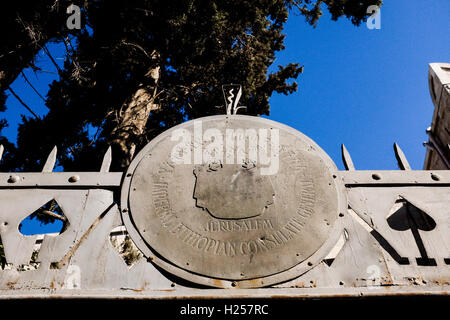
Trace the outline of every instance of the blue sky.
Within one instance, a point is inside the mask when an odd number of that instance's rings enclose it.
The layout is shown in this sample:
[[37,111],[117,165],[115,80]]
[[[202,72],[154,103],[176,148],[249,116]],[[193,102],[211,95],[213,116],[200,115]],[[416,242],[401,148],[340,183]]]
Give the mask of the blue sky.
[[[291,15],[286,26],[286,50],[277,54],[277,59],[271,70],[276,70],[277,65],[298,62],[304,66],[304,73],[299,76],[299,91],[287,96],[275,94],[270,100],[271,110],[270,119],[284,123],[302,132],[311,138],[329,154],[339,168],[343,169],[340,152],[340,144],[344,143],[352,156],[355,167],[362,170],[397,169],[392,143],[398,142],[414,170],[422,169],[426,150],[421,143],[427,140],[425,130],[431,123],[433,108],[427,82],[428,64],[432,62],[450,62],[450,0],[421,1],[385,0],[381,13],[381,30],[369,30],[364,23],[358,28],[346,19],[331,21],[329,14],[325,11],[316,28],[310,27],[301,16]],[[20,114],[29,114],[11,95],[7,101],[8,110],[4,114],[10,125],[2,133],[15,142]],[[11,87],[39,114],[45,114],[46,109],[42,101],[23,80],[20,76]],[[41,72],[37,78],[30,69],[24,72],[36,88],[43,94],[47,92],[49,84],[57,75]],[[62,64],[64,57],[63,48],[53,45],[52,50],[58,63]],[[41,54],[38,59],[42,68],[55,72],[55,67]]]
[[271,119],[287,124],[309,136],[330,155],[339,168],[343,169],[340,152],[340,144],[344,143],[352,156],[355,167],[362,170],[379,169],[397,169],[392,143],[398,142],[414,170],[422,169],[426,150],[421,143],[427,140],[425,130],[431,123],[433,108],[427,82],[428,64],[432,62],[450,62],[450,0],[421,1],[385,0],[381,10],[381,30],[369,30],[365,24],[355,28],[348,20],[331,21],[328,14],[324,14],[315,29],[307,26],[302,17],[291,16],[286,27],[286,50],[278,54],[277,65],[295,61],[305,65],[304,74],[299,78],[299,91],[291,96],[276,95],[271,98]]

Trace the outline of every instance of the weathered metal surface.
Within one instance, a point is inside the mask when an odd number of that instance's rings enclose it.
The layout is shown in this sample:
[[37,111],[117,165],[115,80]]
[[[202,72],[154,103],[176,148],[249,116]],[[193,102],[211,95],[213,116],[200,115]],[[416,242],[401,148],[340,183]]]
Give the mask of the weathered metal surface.
[[355,169],[352,159],[349,153],[344,144],[342,144],[341,147],[342,159],[345,169],[350,171],[354,171]]
[[448,295],[448,287],[443,286],[425,287],[418,290],[417,287],[409,286],[350,287],[339,287],[338,289],[330,287],[300,288],[245,289],[231,290],[205,288],[204,289],[188,288],[175,286],[169,289],[163,289],[133,290],[129,289],[117,290],[88,290],[90,291],[68,289],[58,290],[53,289],[36,291],[32,293],[24,291],[11,291],[9,295],[1,298],[6,299],[79,299],[91,298],[108,299],[145,300],[152,299],[157,300],[199,299],[203,300],[210,299],[257,299],[262,298],[285,299],[303,299],[365,297],[390,297],[423,295],[428,297]]
[[357,171],[340,171],[339,175],[345,185],[351,186],[352,185],[392,185],[425,185],[444,186],[449,184],[450,178],[450,170],[411,171],[405,172],[406,171],[383,170],[359,170]]
[[[344,177],[351,172],[338,172],[338,178],[347,183],[346,193],[349,207],[337,221],[340,225],[329,246],[324,246],[306,261],[287,271],[288,277],[281,272],[265,278],[257,278],[241,281],[230,281],[196,275],[184,269],[181,274],[169,268],[179,269],[163,259],[169,271],[187,279],[213,287],[225,287],[233,290],[199,289],[170,277],[155,267],[155,260],[141,258],[131,268],[127,266],[109,240],[109,233],[122,223],[119,212],[113,198],[114,190],[100,189],[79,189],[67,190],[65,181],[62,189],[28,188],[15,188],[3,189],[0,193],[0,231],[8,264],[0,273],[0,298],[46,297],[89,297],[146,299],[150,298],[259,297],[313,297],[416,294],[436,295],[448,294],[450,287],[450,251],[449,236],[450,180],[447,172],[439,171],[441,185],[429,178],[430,172],[399,171],[413,178],[404,177],[400,182],[396,171],[376,171],[386,180],[384,185],[366,183],[372,172],[355,172],[350,180]],[[37,259],[38,266],[28,267],[37,236],[23,236],[18,230],[18,223],[32,211],[54,198],[61,207],[70,224],[62,234],[44,236]],[[420,239],[419,243],[412,232],[404,227],[395,227],[388,219],[399,205],[399,199],[405,199],[433,219],[432,228],[418,228]],[[436,262],[423,265],[423,253]],[[243,288],[256,286],[267,287],[249,291]],[[40,173],[42,181],[48,174]],[[392,177],[394,184],[388,183]],[[416,179],[419,185],[412,184]]]
[[24,188],[47,187],[67,187],[71,188],[78,187],[90,187],[94,188],[99,187],[120,187],[123,173],[119,172],[109,172],[105,173],[95,172],[57,172],[47,173],[21,172],[19,173],[0,173],[0,188]]
[[[346,171],[339,171],[327,155],[310,139],[288,127],[269,120],[244,116],[228,115],[200,119],[205,132],[210,129],[226,138],[228,129],[254,129],[256,142],[263,131],[261,142],[273,141],[272,133],[277,131],[280,141],[278,148],[263,148],[267,161],[275,153],[279,164],[261,160],[258,147],[252,149],[250,142],[237,162],[240,149],[237,139],[233,149],[224,149],[222,161],[214,156],[216,151],[203,138],[195,135],[195,122],[188,122],[163,133],[140,152],[125,173],[108,171],[113,157],[108,149],[98,172],[53,172],[56,156],[56,147],[49,155],[41,173],[0,173],[0,236],[4,251],[4,266],[0,273],[0,299],[32,298],[128,298],[132,299],[296,297],[305,298],[348,296],[447,295],[450,291],[450,170],[413,171],[398,145],[393,145],[400,171],[356,171],[347,149],[342,145],[342,155]],[[25,236],[19,230],[20,221],[51,201],[56,203],[63,213],[66,226],[59,234]],[[118,229],[122,240],[136,245],[139,250],[128,256],[115,245]],[[190,143],[179,143],[171,134],[180,129],[194,132]],[[237,90],[225,105],[234,114],[238,107]],[[172,150],[191,150],[192,163],[176,162],[187,160]],[[203,161],[196,152],[201,145]]]
[[100,170],[100,172],[109,172],[109,170],[112,160],[112,151],[111,147],[109,147],[106,152],[103,159]]
[[[348,214],[343,220],[345,229],[348,233],[348,238],[334,261],[330,264],[325,261],[303,276],[280,286],[287,287],[321,288],[325,287],[342,288],[350,287],[377,292],[378,288],[383,287],[386,295],[392,291],[409,285],[412,292],[423,293],[430,288],[444,288],[449,289],[450,281],[450,267],[448,259],[450,247],[450,241],[448,235],[450,231],[449,211],[450,205],[450,187],[433,188],[427,187],[377,187],[363,186],[348,188],[349,206]],[[424,224],[425,220],[418,219],[419,241],[413,235],[407,219],[398,219],[394,224],[388,219],[398,212],[396,205],[399,195],[422,210],[433,220],[435,224]]]
[[[279,170],[274,175],[260,175],[262,164],[229,164],[225,163],[211,169],[211,162],[202,165],[188,164],[177,165],[171,161],[171,152],[177,143],[171,140],[172,132],[179,129],[194,133],[195,121],[185,123],[166,132],[155,139],[134,159],[127,172],[122,189],[121,206],[125,224],[133,240],[147,257],[161,256],[177,267],[202,276],[235,281],[233,286],[240,286],[238,280],[262,278],[291,269],[311,256],[325,243],[334,229],[336,217],[346,209],[345,192],[335,177],[337,169],[330,159],[314,142],[292,129],[268,120],[245,116],[216,116],[201,119],[204,132],[212,127],[226,137],[226,130],[279,130],[280,148]],[[289,280],[279,275],[278,281]],[[296,274],[289,273],[286,277],[292,277]],[[188,276],[189,281],[198,281]]]
[[397,143],[394,143],[394,150],[398,165],[401,170],[411,170],[411,168],[408,162],[406,157],[401,149]]
[[47,158],[47,159],[42,170],[42,172],[52,172],[54,168],[56,162],[57,152],[57,147],[55,146],[52,150]]

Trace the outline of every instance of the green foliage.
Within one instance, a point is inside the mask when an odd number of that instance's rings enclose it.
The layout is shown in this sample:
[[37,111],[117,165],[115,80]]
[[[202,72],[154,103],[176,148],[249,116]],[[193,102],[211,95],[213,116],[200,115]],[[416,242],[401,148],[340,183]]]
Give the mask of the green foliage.
[[134,244],[128,234],[126,234],[123,240],[119,243],[117,238],[115,237],[111,237],[110,239],[112,244],[118,251],[120,255],[128,266],[131,266],[141,258],[141,253]]
[[133,265],[141,256],[141,254],[139,250],[135,247],[131,240],[129,236],[127,234],[121,248],[120,253],[126,264],[129,266]]
[[37,263],[37,259],[39,252],[37,251],[33,251],[30,261],[30,265],[32,263]]
[[367,8],[372,5],[380,6],[383,4],[382,0],[360,0],[356,1],[348,0],[296,0],[288,2],[289,7],[296,7],[311,25],[316,26],[319,19],[323,13],[322,9],[325,5],[333,20],[338,20],[339,17],[344,16],[351,20],[352,24],[359,26],[367,17]]
[[71,31],[66,28],[66,9],[72,2],[81,6],[86,2],[82,1],[71,1],[63,0],[57,1],[51,0],[29,1],[18,0],[10,2],[6,5],[3,5],[0,11],[0,29],[2,32],[0,55],[0,90],[6,90],[9,85],[20,73],[25,68],[30,66],[35,68],[34,63],[36,55],[49,41],[61,39]]
[[[109,144],[114,144],[116,130],[122,123],[137,91],[143,88],[152,94],[144,104],[152,103],[156,106],[140,124],[143,128],[128,126],[124,143],[136,146],[137,150],[162,131],[186,120],[225,112],[214,107],[222,103],[221,84],[240,83],[244,89],[241,100],[247,107],[246,113],[252,115],[269,114],[269,99],[273,92],[290,94],[299,88],[296,81],[302,69],[299,63],[294,62],[278,67],[277,72],[269,73],[268,68],[275,62],[275,54],[284,49],[283,27],[290,11],[304,15],[310,24],[315,25],[324,8],[328,8],[333,20],[345,15],[357,26],[367,17],[367,6],[382,3],[378,0],[267,0],[259,1],[245,0],[227,1],[191,0],[73,1],[82,8],[83,30],[68,30],[65,26],[65,9],[72,1],[53,1],[15,2],[12,8],[2,10],[1,29],[12,31],[4,36],[0,53],[0,87],[3,91],[23,68],[32,65],[37,52],[49,41],[64,41],[67,47],[67,56],[62,70],[58,70],[59,80],[51,84],[46,100],[50,112],[42,119],[24,117],[18,131],[17,150],[13,148],[3,165],[3,170],[41,170],[41,161],[54,145],[59,146],[58,162],[66,170],[97,170],[103,153]],[[114,148],[113,170],[122,170],[128,163],[120,160],[130,155],[117,153]],[[154,72],[158,73],[157,79],[150,75]],[[0,122],[0,129],[6,125]]]

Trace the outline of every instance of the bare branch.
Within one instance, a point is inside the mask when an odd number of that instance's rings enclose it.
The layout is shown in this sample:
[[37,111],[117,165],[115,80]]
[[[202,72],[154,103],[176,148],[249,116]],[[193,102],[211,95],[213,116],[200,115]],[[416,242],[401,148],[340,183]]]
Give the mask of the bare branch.
[[20,97],[16,94],[10,86],[9,85],[8,89],[19,102],[37,119],[40,119],[40,117],[34,112],[33,111]]
[[37,90],[30,82],[26,76],[23,72],[22,70],[21,74],[24,79],[28,84],[35,92],[45,103],[46,101],[46,100]]
[[56,75],[59,75],[56,73],[51,71],[45,70],[41,68],[34,65],[30,65],[30,66],[33,70],[35,72],[39,71],[41,72],[48,73]]
[[100,125],[97,129],[95,134],[94,135],[94,136],[88,145],[89,146],[91,146],[97,139],[101,129],[101,127]]
[[156,56],[156,50],[152,50],[154,51],[149,55],[145,49],[141,46],[137,44],[133,43],[127,42],[124,40],[123,39],[121,43],[124,45],[131,46],[136,48],[143,52],[145,55],[149,60],[153,60]]
[[43,50],[47,55],[55,66],[58,71],[58,73],[61,73],[62,71],[59,66],[54,59],[46,46],[45,45],[41,47]]
[[67,40],[67,43],[70,47],[73,52],[74,50],[74,46],[73,48],[72,43],[69,36],[68,35],[64,41],[65,43]]
[[45,214],[60,220],[64,222],[68,221],[66,220],[68,219],[64,216],[62,216],[54,212],[47,210],[43,210],[41,211],[40,212],[40,213]]

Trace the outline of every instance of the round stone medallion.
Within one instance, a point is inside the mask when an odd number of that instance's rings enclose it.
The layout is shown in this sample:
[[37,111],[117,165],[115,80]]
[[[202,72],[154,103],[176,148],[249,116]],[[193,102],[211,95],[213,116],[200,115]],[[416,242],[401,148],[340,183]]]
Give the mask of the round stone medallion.
[[145,256],[170,272],[195,282],[203,278],[209,278],[237,282],[263,278],[281,274],[303,263],[321,249],[322,256],[328,252],[324,245],[331,248],[335,241],[327,241],[331,234],[336,234],[336,221],[347,205],[343,188],[336,177],[337,168],[326,153],[311,140],[299,132],[287,126],[262,118],[238,115],[224,116],[202,118],[184,123],[163,133],[150,142],[133,160],[125,176],[122,188],[121,205],[123,220],[132,239]]

